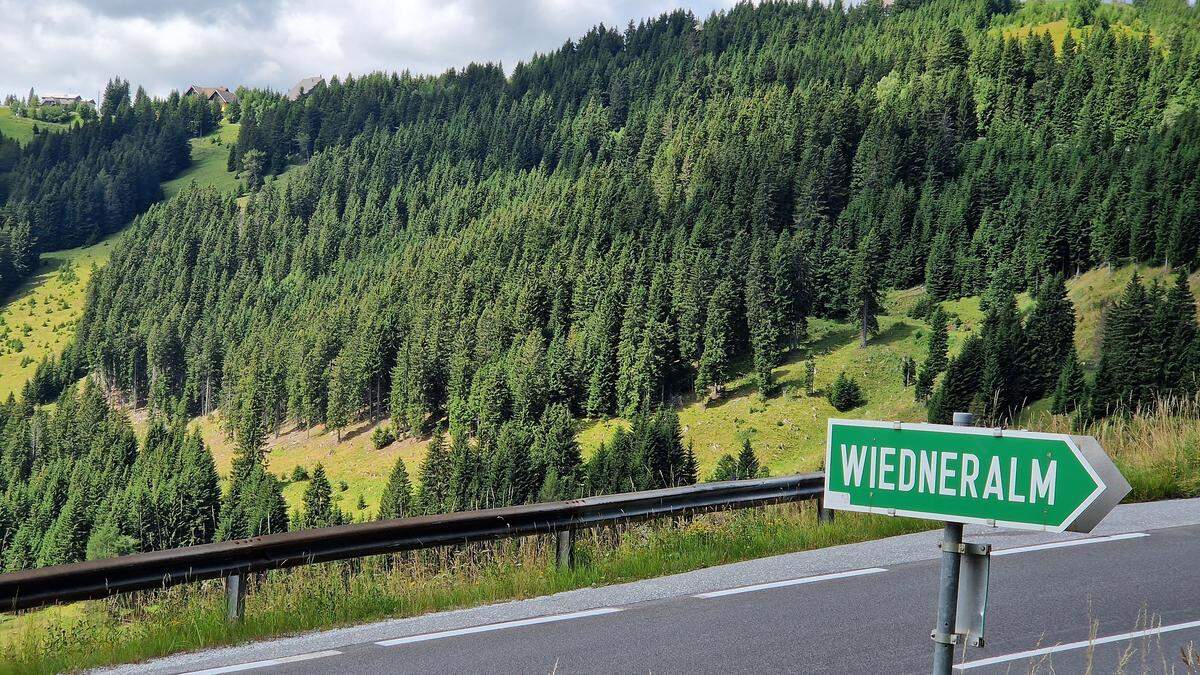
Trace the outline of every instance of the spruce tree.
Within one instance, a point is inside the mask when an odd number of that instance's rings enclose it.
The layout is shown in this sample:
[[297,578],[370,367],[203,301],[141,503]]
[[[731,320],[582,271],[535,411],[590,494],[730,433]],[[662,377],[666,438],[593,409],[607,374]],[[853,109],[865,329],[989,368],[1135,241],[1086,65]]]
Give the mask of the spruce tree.
[[720,397],[724,384],[728,378],[730,363],[733,353],[734,314],[737,307],[736,297],[732,281],[725,279],[718,283],[709,301],[704,334],[704,345],[695,384],[696,393],[703,400]]
[[1072,413],[1085,402],[1087,394],[1087,386],[1082,367],[1078,360],[1076,353],[1073,346],[1068,352],[1059,375],[1053,394],[1051,408],[1051,414],[1068,414]]
[[968,411],[979,387],[985,360],[985,346],[983,340],[977,335],[973,334],[964,341],[961,351],[948,365],[945,378],[929,400],[927,406],[929,421],[933,423],[950,424],[954,412]]
[[450,500],[450,488],[451,468],[444,435],[439,431],[432,436],[428,444],[426,454],[419,469],[420,483],[417,495],[421,511],[426,514],[435,514],[447,512]]
[[926,401],[932,392],[934,382],[937,376],[945,369],[948,359],[948,322],[944,311],[939,304],[935,306],[929,317],[930,332],[927,357],[921,368],[917,381],[914,393],[917,401]]
[[300,529],[318,528],[341,524],[344,519],[339,508],[332,502],[332,488],[322,465],[318,463],[312,473],[310,481],[303,494],[302,501],[302,513],[299,525]]
[[855,379],[847,376],[843,370],[831,385],[827,393],[827,398],[830,404],[839,412],[845,412],[865,404],[866,400],[860,386]]
[[380,520],[406,517],[412,514],[412,487],[405,463],[402,458],[398,457],[389,476],[386,486],[381,498],[378,516]]
[[744,300],[752,354],[753,370],[756,386],[764,396],[770,395],[774,387],[772,371],[779,361],[781,340],[778,314],[772,300],[774,283],[769,276],[769,262],[764,243],[761,239],[756,241],[747,272]]
[[752,447],[750,440],[747,438],[743,440],[742,447],[737,458],[737,465],[736,474],[738,479],[750,479],[759,477],[765,474],[765,469],[759,465],[759,461]]
[[859,244],[850,278],[850,295],[852,310],[859,325],[860,347],[866,348],[869,336],[873,335],[879,331],[877,315],[883,313],[882,300],[883,273],[882,264],[883,260],[882,245],[875,230],[871,230]]
[[1076,321],[1074,307],[1068,298],[1062,275],[1056,274],[1042,286],[1035,298],[1036,303],[1025,325],[1024,350],[1028,365],[1023,375],[1024,388],[1029,400],[1035,400],[1049,393],[1057,378],[1073,345]]
[[1176,273],[1174,281],[1166,295],[1156,320],[1161,337],[1161,348],[1162,366],[1159,382],[1160,387],[1167,391],[1188,388],[1187,373],[1196,368],[1192,348],[1197,339],[1196,308],[1195,299],[1190,289],[1186,271],[1181,270]]

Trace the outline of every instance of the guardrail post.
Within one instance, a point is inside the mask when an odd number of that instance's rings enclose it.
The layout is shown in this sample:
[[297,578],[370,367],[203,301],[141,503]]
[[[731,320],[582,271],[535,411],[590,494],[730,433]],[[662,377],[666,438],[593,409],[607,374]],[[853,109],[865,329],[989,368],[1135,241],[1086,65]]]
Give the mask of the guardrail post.
[[835,512],[830,509],[826,509],[824,503],[824,496],[822,495],[817,497],[816,503],[817,505],[817,519],[819,524],[833,523]]
[[225,587],[228,613],[227,618],[230,623],[236,623],[243,620],[245,611],[246,579],[242,574],[236,574],[225,577]]
[[575,533],[574,529],[564,529],[556,532],[555,537],[556,565],[560,568],[573,569],[575,565]]

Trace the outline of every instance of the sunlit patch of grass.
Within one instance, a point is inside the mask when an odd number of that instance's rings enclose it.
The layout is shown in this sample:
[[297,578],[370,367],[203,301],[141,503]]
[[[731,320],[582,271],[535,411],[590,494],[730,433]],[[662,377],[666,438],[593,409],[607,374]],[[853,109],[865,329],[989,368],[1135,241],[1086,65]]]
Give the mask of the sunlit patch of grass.
[[236,142],[241,125],[222,122],[216,131],[204,137],[190,139],[192,164],[175,178],[162,184],[164,198],[169,199],[190,183],[194,182],[202,186],[211,186],[223,191],[231,191],[237,188],[239,182],[233,173],[226,170],[230,147]]
[[48,122],[15,116],[10,108],[0,105],[0,134],[16,140],[23,145],[29,142],[34,136],[33,129],[35,125],[43,132],[56,132],[66,130],[69,125]]
[[[42,265],[36,273],[8,297],[0,308],[0,398],[5,398],[11,393],[18,393],[35,370],[37,363],[47,356],[59,354],[75,333],[75,325],[82,315],[87,283],[96,267],[106,263],[118,238],[118,234],[91,246],[42,254]],[[8,343],[9,339],[19,340],[20,348]]]

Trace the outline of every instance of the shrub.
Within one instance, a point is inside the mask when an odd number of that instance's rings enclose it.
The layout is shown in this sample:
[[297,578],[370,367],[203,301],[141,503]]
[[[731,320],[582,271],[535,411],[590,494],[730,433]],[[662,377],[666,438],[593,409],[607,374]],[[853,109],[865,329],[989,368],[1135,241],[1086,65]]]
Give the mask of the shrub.
[[383,425],[375,429],[372,434],[372,442],[375,449],[379,450],[393,443],[396,439],[395,433],[393,429],[390,425]]
[[828,400],[833,407],[840,412],[844,412],[865,404],[866,400],[858,383],[852,378],[847,377],[842,371],[831,386],[827,394]]
[[309,475],[305,468],[299,465],[296,465],[291,474],[291,482],[297,482],[304,481],[309,479]]

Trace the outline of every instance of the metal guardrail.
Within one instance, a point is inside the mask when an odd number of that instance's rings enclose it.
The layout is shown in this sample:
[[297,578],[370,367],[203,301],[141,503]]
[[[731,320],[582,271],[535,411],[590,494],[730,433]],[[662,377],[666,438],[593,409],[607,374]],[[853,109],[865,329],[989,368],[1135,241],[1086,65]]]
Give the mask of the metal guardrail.
[[748,508],[769,504],[817,499],[821,521],[832,515],[819,504],[825,479],[822,473],[723,482],[703,483],[691,486],[599,496],[573,500],[371,522],[291,532],[0,574],[0,611],[13,611],[225,577],[231,620],[241,618],[245,594],[244,575],[276,569],[418,549],[548,533],[557,533],[556,556],[559,564],[572,564],[575,530],[631,520],[665,517],[690,512]]

